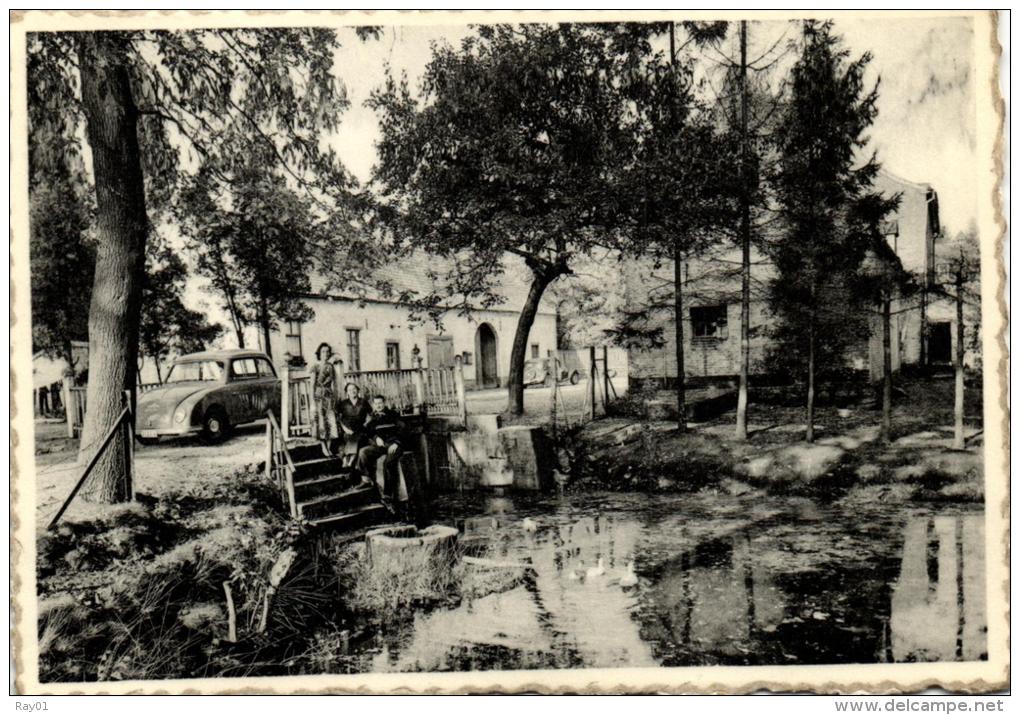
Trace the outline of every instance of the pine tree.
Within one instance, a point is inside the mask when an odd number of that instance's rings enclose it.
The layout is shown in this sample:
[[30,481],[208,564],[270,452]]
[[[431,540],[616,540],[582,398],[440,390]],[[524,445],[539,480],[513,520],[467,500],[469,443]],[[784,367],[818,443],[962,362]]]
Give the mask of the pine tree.
[[863,313],[853,308],[860,301],[855,285],[867,246],[849,226],[849,216],[856,202],[867,194],[879,166],[874,155],[861,163],[859,155],[867,140],[865,133],[876,115],[877,86],[867,91],[863,77],[871,55],[865,54],[853,61],[829,23],[806,22],[804,26],[801,53],[791,72],[789,97],[776,133],[779,161],[774,181],[785,231],[770,247],[777,274],[770,287],[770,306],[778,321],[777,332],[783,353],[799,362],[806,379],[806,440],[813,441],[816,385],[819,374],[842,363],[850,343],[863,332]]

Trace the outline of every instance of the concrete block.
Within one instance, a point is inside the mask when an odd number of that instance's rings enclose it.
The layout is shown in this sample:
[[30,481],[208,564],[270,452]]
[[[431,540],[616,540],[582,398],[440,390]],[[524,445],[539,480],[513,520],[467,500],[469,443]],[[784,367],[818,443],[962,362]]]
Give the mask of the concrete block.
[[513,471],[513,489],[535,491],[552,488],[553,484],[553,470],[556,465],[556,457],[541,428],[521,425],[501,428],[498,433],[502,453],[506,455],[509,468]]
[[502,420],[500,415],[496,414],[468,414],[466,421],[467,430],[481,432],[488,434],[495,435],[502,425]]

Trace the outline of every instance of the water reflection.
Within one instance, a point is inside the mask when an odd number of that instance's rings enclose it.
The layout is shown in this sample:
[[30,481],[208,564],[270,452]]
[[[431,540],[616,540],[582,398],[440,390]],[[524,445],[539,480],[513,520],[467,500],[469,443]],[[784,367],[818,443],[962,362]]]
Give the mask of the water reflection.
[[410,614],[364,651],[362,669],[374,671],[647,666],[662,665],[873,662],[887,660],[971,660],[986,657],[984,596],[983,521],[980,512],[930,513],[914,508],[876,508],[874,513],[845,513],[802,500],[720,501],[717,496],[671,499],[630,495],[589,496],[573,499],[452,499],[442,506],[446,522],[460,525],[467,548],[492,558],[531,564],[521,577],[448,608]]
[[901,572],[892,595],[890,624],[892,657],[898,661],[975,660],[985,656],[986,630],[983,546],[984,542],[983,521],[977,514],[961,517],[912,518],[905,529]]

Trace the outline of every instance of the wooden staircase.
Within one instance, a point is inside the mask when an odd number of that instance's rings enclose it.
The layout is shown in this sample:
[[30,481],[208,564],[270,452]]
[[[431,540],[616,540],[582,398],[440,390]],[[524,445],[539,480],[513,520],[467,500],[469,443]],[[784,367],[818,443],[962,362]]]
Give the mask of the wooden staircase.
[[274,414],[270,412],[267,427],[267,449],[266,474],[279,488],[284,502],[293,518],[305,521],[316,528],[344,530],[351,530],[387,520],[391,514],[382,503],[376,486],[359,484],[360,477],[355,467],[345,467],[341,458],[324,456],[320,443],[283,442]]

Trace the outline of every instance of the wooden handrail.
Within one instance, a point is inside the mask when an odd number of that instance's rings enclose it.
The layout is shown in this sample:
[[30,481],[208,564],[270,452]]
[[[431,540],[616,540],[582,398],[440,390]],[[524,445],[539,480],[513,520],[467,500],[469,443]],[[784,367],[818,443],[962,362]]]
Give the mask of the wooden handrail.
[[[274,432],[280,439],[280,450],[283,454],[286,464],[285,470],[286,482],[286,486],[290,511],[293,518],[297,518],[297,512],[296,501],[293,478],[295,471],[295,467],[285,440],[282,435],[279,424],[272,410],[268,409],[266,412],[271,434]],[[275,445],[273,443],[271,453],[275,451]],[[274,437],[273,442],[276,441]]]
[[90,459],[82,475],[60,508],[47,527],[47,530],[52,530],[55,526],[83,485],[98,461],[109,445],[114,436],[121,427],[123,422],[131,413],[129,408],[125,407],[109,429],[100,446]]

